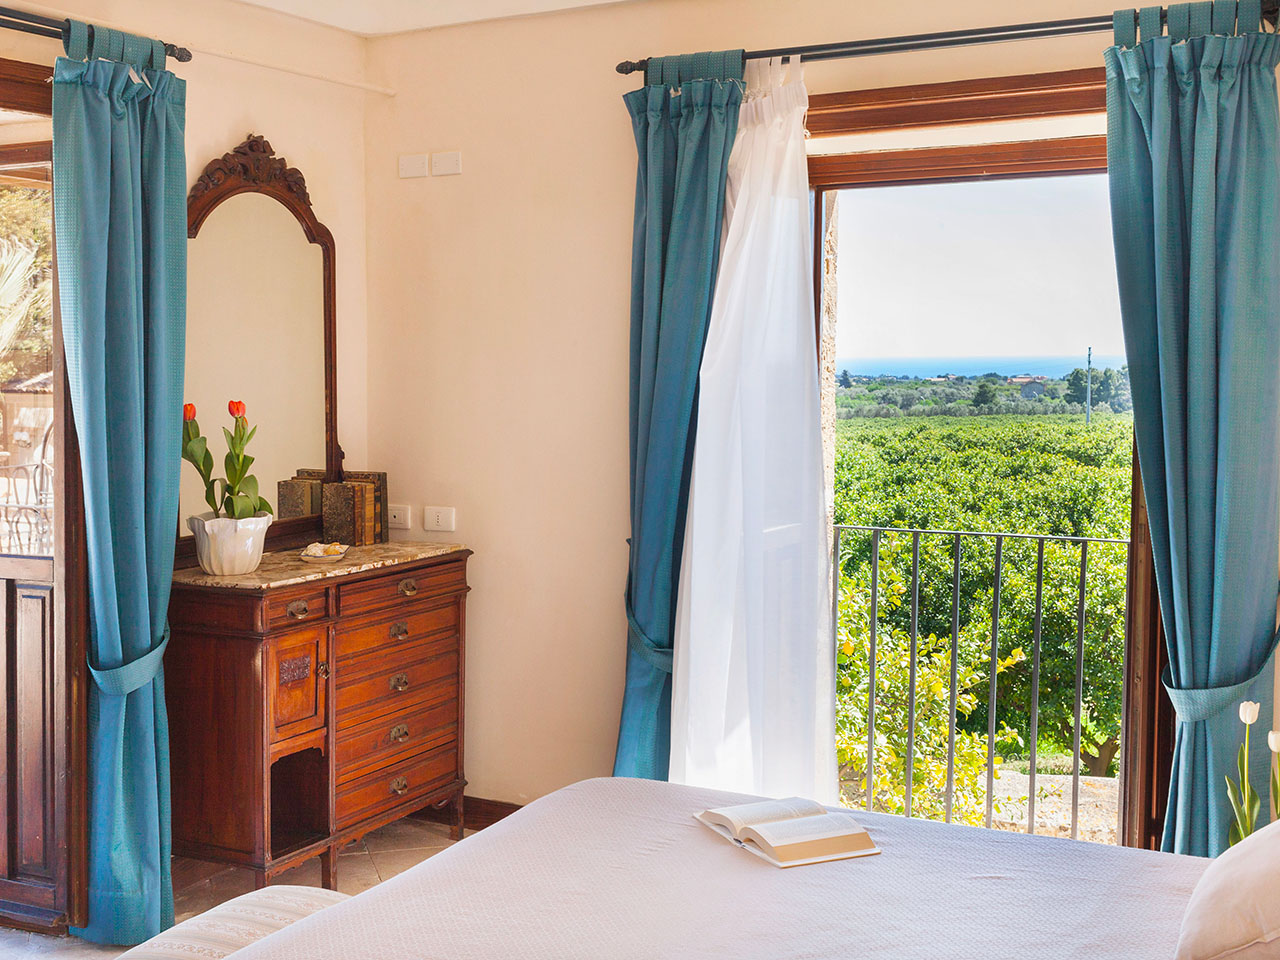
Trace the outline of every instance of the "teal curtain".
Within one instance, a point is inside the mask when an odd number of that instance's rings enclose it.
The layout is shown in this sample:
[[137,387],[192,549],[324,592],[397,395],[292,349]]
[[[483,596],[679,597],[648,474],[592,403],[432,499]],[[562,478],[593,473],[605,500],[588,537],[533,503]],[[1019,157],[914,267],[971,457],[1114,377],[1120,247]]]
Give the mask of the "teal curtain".
[[1236,754],[1244,733],[1237,707],[1246,698],[1264,705],[1252,739],[1251,779],[1263,802],[1262,824],[1267,821],[1269,756],[1264,732],[1272,722],[1272,662],[1277,604],[1280,438],[1280,198],[1280,144],[1276,76],[1278,36],[1261,33],[1259,2],[1179,4],[1168,8],[1168,36],[1161,36],[1159,7],[1116,13],[1116,46],[1106,51],[1109,172],[1116,259],[1135,413],[1135,428],[1170,663],[1165,682],[1177,714],[1176,744],[1163,843],[1166,850],[1212,857],[1225,849],[1231,816],[1223,777],[1235,774]]
[[614,774],[666,780],[669,760],[673,625],[693,441],[696,388],[718,265],[728,160],[735,138],[742,95],[742,50],[721,53],[650,59],[645,86],[623,97],[632,121],[638,153],[632,272],[630,406],[631,520],[629,575],[626,591],[628,647],[624,695]]
[[90,599],[89,784],[89,919],[77,935],[102,943],[135,944],[156,934],[173,923],[168,736],[162,668],[177,519],[185,336],[186,228],[183,81],[164,70],[163,49],[151,41],[96,28],[93,49],[86,49],[84,24],[73,24],[67,52],[55,65],[53,96],[54,205],[60,306],[69,384],[82,461]]

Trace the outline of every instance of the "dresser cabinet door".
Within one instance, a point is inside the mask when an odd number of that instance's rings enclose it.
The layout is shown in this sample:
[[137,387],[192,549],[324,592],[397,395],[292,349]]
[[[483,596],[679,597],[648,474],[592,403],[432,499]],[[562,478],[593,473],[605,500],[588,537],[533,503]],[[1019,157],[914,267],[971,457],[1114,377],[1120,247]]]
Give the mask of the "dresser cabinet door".
[[275,742],[325,726],[327,679],[329,673],[327,630],[323,625],[273,636],[268,643],[267,672],[269,711],[272,726],[271,741]]

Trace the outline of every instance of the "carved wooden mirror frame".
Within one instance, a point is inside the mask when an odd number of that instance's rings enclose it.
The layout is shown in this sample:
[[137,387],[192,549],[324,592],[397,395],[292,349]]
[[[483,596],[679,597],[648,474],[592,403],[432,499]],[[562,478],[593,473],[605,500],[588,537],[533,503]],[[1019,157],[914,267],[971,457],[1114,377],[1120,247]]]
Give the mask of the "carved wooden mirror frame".
[[[325,423],[325,471],[327,481],[341,481],[343,453],[337,439],[336,416],[336,346],[335,245],[331,231],[315,217],[302,173],[275,154],[269,142],[259,135],[249,134],[243,143],[208,164],[188,193],[188,239],[196,238],[203,223],[218,206],[232,197],[245,192],[264,194],[278,201],[294,215],[309,242],[320,246],[322,255]],[[320,538],[322,524],[319,514],[275,521],[269,527],[266,540],[267,549],[283,549],[308,543]],[[178,555],[180,566],[194,560],[194,538],[179,536]]]

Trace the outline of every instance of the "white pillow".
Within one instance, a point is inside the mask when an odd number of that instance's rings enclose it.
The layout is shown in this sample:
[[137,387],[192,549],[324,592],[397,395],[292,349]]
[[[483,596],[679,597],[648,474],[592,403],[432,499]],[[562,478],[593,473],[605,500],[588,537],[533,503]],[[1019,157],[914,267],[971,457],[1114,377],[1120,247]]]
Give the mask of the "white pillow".
[[1184,914],[1175,960],[1273,960],[1280,957],[1280,824],[1279,820],[1261,829],[1223,853],[1210,864],[1196,884]]

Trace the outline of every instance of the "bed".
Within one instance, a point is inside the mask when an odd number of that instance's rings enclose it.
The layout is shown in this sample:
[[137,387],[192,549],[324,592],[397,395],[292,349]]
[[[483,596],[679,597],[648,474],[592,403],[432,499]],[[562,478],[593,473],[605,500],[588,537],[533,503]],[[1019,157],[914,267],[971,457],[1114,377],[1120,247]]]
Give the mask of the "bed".
[[1086,958],[1090,960],[1169,960],[1173,955],[1184,905],[1208,860],[863,813],[857,814],[883,852],[880,856],[781,870],[732,846],[692,819],[696,811],[752,798],[670,784],[628,779],[597,779],[564,788],[373,889],[313,914],[233,954],[236,960],[554,960],[617,958],[871,958],[875,960]]

